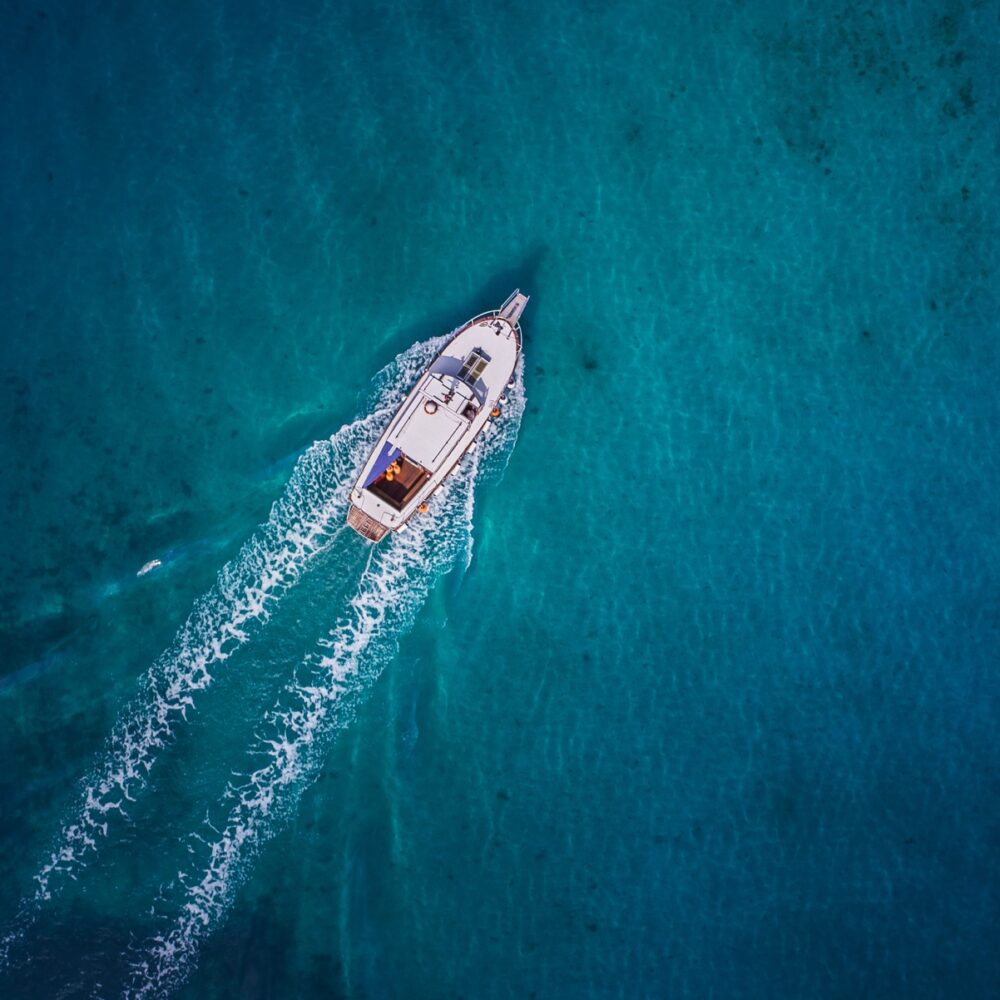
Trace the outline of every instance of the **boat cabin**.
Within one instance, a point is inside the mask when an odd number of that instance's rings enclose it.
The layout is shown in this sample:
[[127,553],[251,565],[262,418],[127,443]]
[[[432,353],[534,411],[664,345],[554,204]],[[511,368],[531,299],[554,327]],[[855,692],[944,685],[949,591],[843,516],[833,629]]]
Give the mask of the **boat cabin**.
[[455,375],[432,371],[427,374],[404,406],[382,450],[369,472],[364,488],[396,510],[402,510],[440,466],[481,409],[476,387],[490,360],[483,350],[471,350]]

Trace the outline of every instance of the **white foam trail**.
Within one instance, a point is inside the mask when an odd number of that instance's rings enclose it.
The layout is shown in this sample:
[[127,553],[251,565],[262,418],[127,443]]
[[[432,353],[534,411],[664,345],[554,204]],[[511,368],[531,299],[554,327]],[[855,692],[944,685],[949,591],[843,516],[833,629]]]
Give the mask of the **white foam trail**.
[[471,553],[473,495],[480,472],[506,466],[524,412],[523,367],[519,363],[516,386],[503,418],[485,430],[479,445],[434,500],[430,517],[413,519],[406,533],[394,534],[373,551],[346,613],[299,670],[309,679],[289,685],[287,696],[266,716],[264,733],[249,753],[266,761],[241,786],[231,786],[224,797],[232,802],[222,834],[209,847],[209,860],[199,879],[188,887],[181,910],[169,931],[154,938],[144,955],[133,963],[133,976],[123,995],[133,1000],[164,996],[182,984],[193,969],[201,941],[219,925],[258,852],[291,813],[304,790],[317,773],[336,730],[346,725],[358,697],[368,689],[392,654],[401,632],[411,624],[436,578],[464,553]]
[[199,600],[169,648],[154,662],[145,675],[142,692],[121,712],[95,769],[83,779],[81,797],[69,820],[64,823],[50,855],[34,877],[36,886],[33,896],[22,901],[13,929],[0,941],[0,967],[6,965],[11,945],[22,933],[39,904],[51,898],[58,880],[74,879],[108,832],[111,819],[126,815],[124,807],[143,788],[160,751],[169,742],[177,726],[195,706],[195,695],[212,684],[213,670],[247,642],[312,561],[345,527],[348,487],[396,407],[420,373],[449,338],[439,337],[413,345],[376,375],[367,415],[342,428],[329,439],[315,443],[298,460],[282,497],[273,506],[268,520],[219,573],[215,586]]

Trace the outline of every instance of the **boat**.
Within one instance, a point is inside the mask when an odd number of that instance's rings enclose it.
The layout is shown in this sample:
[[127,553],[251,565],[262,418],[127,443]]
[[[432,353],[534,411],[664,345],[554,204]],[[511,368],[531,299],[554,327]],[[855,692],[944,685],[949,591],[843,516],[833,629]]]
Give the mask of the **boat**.
[[476,447],[476,440],[491,421],[502,417],[502,410],[521,349],[520,318],[529,297],[516,288],[499,309],[479,314],[461,326],[416,382],[384,430],[350,492],[347,523],[366,539],[377,543],[389,532],[405,530],[410,517],[427,512],[446,478],[455,470],[464,455]]

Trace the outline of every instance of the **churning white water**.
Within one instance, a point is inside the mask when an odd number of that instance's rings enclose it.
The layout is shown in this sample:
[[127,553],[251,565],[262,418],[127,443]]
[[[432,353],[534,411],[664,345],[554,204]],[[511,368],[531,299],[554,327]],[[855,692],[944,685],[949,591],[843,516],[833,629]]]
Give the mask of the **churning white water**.
[[260,849],[282,825],[320,768],[337,730],[346,724],[357,701],[373,683],[394,653],[399,636],[414,620],[436,578],[471,553],[475,488],[482,473],[504,467],[516,438],[525,404],[521,364],[502,421],[489,427],[461,468],[447,481],[427,517],[412,519],[406,532],[392,535],[373,551],[336,626],[322,638],[298,670],[298,679],[266,716],[264,728],[247,757],[265,762],[241,784],[229,786],[224,797],[229,812],[217,839],[209,843],[203,868],[185,876],[187,886],[181,908],[167,930],[154,938],[133,965],[133,978],[124,995],[131,998],[160,997],[180,985],[192,971],[201,941],[219,925]]

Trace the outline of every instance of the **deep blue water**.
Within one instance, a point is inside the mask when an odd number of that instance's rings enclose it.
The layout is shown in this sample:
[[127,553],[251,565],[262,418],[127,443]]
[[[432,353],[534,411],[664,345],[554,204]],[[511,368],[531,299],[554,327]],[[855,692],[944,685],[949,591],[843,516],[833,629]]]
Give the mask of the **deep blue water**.
[[[995,3],[361,3],[7,4],[0,46],[2,128],[0,482],[0,883],[4,998],[180,995],[185,998],[992,997],[1000,994],[1000,803],[995,735],[1000,724],[1000,172],[1000,11]],[[385,410],[409,385],[438,337],[519,287],[529,292],[523,378],[479,467],[467,469],[418,532],[370,548],[340,530],[343,493]]]

